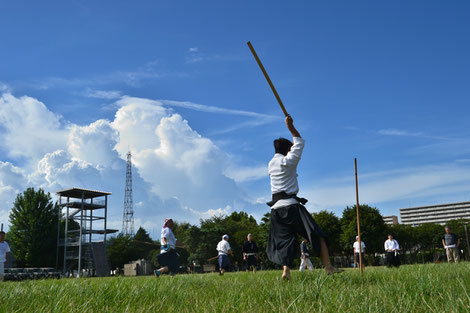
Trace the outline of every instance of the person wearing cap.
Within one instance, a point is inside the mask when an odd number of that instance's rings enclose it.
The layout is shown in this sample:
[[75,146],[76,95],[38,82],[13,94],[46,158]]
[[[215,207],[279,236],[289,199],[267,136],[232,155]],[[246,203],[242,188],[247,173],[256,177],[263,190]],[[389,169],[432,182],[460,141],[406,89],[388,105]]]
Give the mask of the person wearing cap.
[[301,262],[299,270],[301,272],[303,272],[307,266],[310,271],[311,271],[315,270],[314,269],[313,265],[309,257],[308,248],[308,241],[304,238],[300,246],[301,254]]
[[228,256],[228,254],[233,255],[230,245],[228,241],[230,237],[226,234],[222,236],[222,240],[218,243],[216,249],[218,252],[219,270],[219,274],[222,275],[226,272],[225,271],[229,269],[230,264],[230,260]]
[[384,246],[386,252],[387,262],[387,267],[391,267],[394,266],[398,268],[400,265],[399,254],[399,250],[400,250],[398,242],[394,239],[392,234],[388,234],[388,239],[385,241]]
[[158,262],[161,267],[155,271],[155,276],[158,277],[164,273],[171,273],[172,275],[176,274],[179,270],[179,263],[178,258],[179,254],[175,251],[176,245],[182,248],[186,248],[186,245],[180,243],[175,237],[172,231],[174,224],[173,220],[167,218],[164,223],[162,227],[161,234],[161,253],[157,257]]
[[355,258],[355,268],[357,263],[357,266],[359,266],[359,254],[361,251],[362,267],[364,267],[364,257],[365,249],[366,247],[364,242],[362,240],[361,243],[361,250],[359,247],[359,236],[356,236],[356,240],[353,245],[354,254]]
[[290,280],[290,270],[295,254],[297,242],[297,233],[308,240],[316,253],[320,254],[321,259],[327,273],[331,274],[343,271],[331,266],[326,239],[327,237],[304,206],[307,200],[297,196],[299,189],[297,178],[297,167],[301,157],[305,142],[294,126],[292,116],[286,115],[285,122],[287,127],[293,137],[293,143],[285,138],[280,138],[273,141],[275,153],[268,166],[271,185],[272,200],[266,204],[271,207],[270,224],[270,229],[266,251],[269,260],[283,266],[282,279]]
[[251,233],[247,235],[247,239],[248,240],[243,243],[243,258],[246,263],[246,272],[248,272],[252,268],[254,273],[256,273],[257,267],[257,261],[259,260],[258,249],[257,245],[256,244],[252,239],[252,235]]

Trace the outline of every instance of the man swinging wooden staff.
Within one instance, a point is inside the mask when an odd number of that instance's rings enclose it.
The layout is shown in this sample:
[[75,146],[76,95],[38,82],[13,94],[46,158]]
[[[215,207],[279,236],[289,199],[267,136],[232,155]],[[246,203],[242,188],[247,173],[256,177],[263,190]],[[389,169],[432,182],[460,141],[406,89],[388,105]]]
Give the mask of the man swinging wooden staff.
[[272,201],[267,203],[271,208],[271,218],[270,231],[266,251],[268,258],[273,262],[283,266],[282,279],[290,280],[290,270],[295,254],[295,248],[297,244],[296,234],[299,234],[310,242],[315,252],[319,253],[327,274],[339,273],[343,271],[332,266],[330,262],[325,233],[321,229],[304,206],[308,199],[296,197],[299,190],[297,179],[297,166],[300,160],[305,141],[294,126],[293,119],[287,112],[268,75],[250,42],[247,43],[275,95],[286,117],[285,123],[293,138],[293,143],[287,139],[281,138],[274,140],[275,155],[269,163],[269,173],[271,180]]

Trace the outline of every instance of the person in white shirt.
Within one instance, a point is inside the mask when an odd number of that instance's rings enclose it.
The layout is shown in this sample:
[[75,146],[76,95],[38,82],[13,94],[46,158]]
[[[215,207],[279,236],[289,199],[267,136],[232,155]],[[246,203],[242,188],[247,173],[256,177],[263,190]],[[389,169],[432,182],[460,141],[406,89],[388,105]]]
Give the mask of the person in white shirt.
[[299,234],[310,242],[315,252],[319,253],[322,261],[328,274],[336,273],[343,271],[337,269],[330,264],[329,255],[327,245],[325,240],[326,236],[310,214],[303,205],[308,201],[306,199],[297,197],[299,189],[297,178],[297,166],[300,160],[305,141],[301,137],[299,133],[295,128],[291,116],[286,116],[285,122],[293,137],[293,143],[284,138],[274,140],[275,155],[269,163],[269,173],[271,181],[271,185],[272,201],[267,203],[271,208],[271,218],[270,231],[266,250],[269,260],[283,266],[283,270],[282,279],[290,280],[290,270],[295,254],[295,250],[297,234]]
[[[366,247],[364,242],[362,240],[361,243],[361,249],[359,247],[359,236],[356,236],[356,240],[353,245],[355,260],[355,267],[358,266],[359,266],[359,253],[361,252],[362,266],[363,267],[364,267],[365,261],[364,257],[365,249]],[[360,252],[359,251],[359,250],[362,250]]]
[[388,239],[385,241],[384,246],[387,256],[387,266],[390,267],[394,266],[398,268],[400,266],[399,253],[398,253],[400,249],[399,246],[398,242],[394,239],[393,238],[392,234],[388,234]]
[[217,244],[216,250],[218,251],[219,273],[220,275],[224,275],[225,271],[229,269],[230,264],[230,260],[228,256],[228,254],[233,255],[230,245],[228,241],[230,237],[226,234],[222,236],[222,240]]
[[175,249],[177,245],[182,248],[186,248],[186,245],[180,243],[175,237],[172,231],[174,224],[173,219],[165,219],[165,222],[162,228],[161,233],[161,253],[157,257],[158,262],[161,267],[160,269],[155,270],[155,276],[158,277],[162,274],[169,272],[173,275],[179,271],[179,267],[178,254]]
[[5,233],[4,231],[0,231],[0,281],[3,281],[4,277],[4,263],[6,262],[8,255],[10,252],[10,248],[7,242],[3,241],[5,240]]

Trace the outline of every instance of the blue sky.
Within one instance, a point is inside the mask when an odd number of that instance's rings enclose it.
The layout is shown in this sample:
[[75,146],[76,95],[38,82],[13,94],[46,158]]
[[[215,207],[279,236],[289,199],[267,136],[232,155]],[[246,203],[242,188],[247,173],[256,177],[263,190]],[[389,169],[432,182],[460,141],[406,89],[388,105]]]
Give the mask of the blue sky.
[[[30,185],[52,191],[74,185],[113,191],[112,218],[119,227],[122,214],[126,150],[129,146],[136,156],[135,183],[136,222],[151,229],[158,227],[170,209],[178,219],[193,222],[213,214],[244,209],[259,218],[269,208],[261,203],[270,196],[266,165],[272,156],[272,138],[289,135],[283,123],[282,113],[246,45],[248,39],[253,43],[297,127],[307,143],[299,170],[300,194],[310,199],[308,210],[330,209],[340,216],[344,206],[354,204],[354,157],[358,158],[361,202],[378,207],[384,215],[395,214],[403,207],[470,200],[469,84],[470,80],[469,3],[465,1],[397,1],[389,2],[367,1],[237,1],[47,1],[0,2],[0,91],[3,95],[0,110],[1,165],[0,178],[0,218],[6,221],[15,194]],[[85,172],[93,176],[93,182],[80,180]],[[70,179],[54,179],[58,173],[66,173]],[[20,115],[21,110],[30,110],[29,118]]]

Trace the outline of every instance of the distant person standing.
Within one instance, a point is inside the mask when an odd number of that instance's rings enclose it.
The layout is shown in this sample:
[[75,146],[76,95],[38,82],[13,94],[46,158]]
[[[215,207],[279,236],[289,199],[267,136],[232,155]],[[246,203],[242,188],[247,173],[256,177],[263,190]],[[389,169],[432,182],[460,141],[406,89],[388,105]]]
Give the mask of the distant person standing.
[[360,246],[359,244],[359,236],[356,236],[356,240],[353,245],[355,260],[355,267],[358,267],[360,262],[359,257],[359,253],[361,253],[362,265],[363,268],[364,266],[364,257],[365,249],[366,247],[364,242],[362,240]]
[[251,233],[247,235],[247,239],[248,240],[243,243],[243,258],[246,263],[246,272],[248,272],[252,268],[254,273],[256,273],[257,267],[257,263],[259,259],[258,250],[258,248],[256,244],[252,239],[252,235]]
[[218,251],[219,271],[219,274],[222,275],[226,272],[225,271],[229,269],[230,264],[230,260],[228,256],[229,254],[233,255],[230,245],[228,241],[230,237],[226,234],[222,236],[222,240],[218,243],[216,250]]
[[460,239],[455,234],[451,233],[451,230],[449,226],[445,226],[445,233],[443,237],[442,242],[443,245],[446,250],[446,253],[448,262],[453,262],[458,263],[460,259],[459,257],[459,253],[458,249],[460,244]]
[[179,271],[179,267],[178,254],[175,249],[177,245],[178,246],[186,249],[186,246],[177,241],[172,231],[174,224],[173,219],[165,219],[165,221],[161,231],[161,253],[157,257],[158,262],[162,268],[155,270],[155,274],[158,278],[161,274],[169,272],[173,275]]
[[307,266],[310,271],[311,271],[315,270],[309,258],[308,248],[308,244],[306,239],[303,239],[303,240],[300,245],[301,255],[301,262],[300,266],[299,271],[302,272],[304,271]]
[[8,255],[10,252],[10,248],[7,242],[3,241],[5,240],[5,233],[4,231],[0,231],[0,281],[3,281],[4,277],[4,263],[6,262]]
[[398,268],[400,264],[399,255],[398,251],[400,250],[398,242],[395,240],[391,234],[388,234],[388,239],[385,241],[384,246],[386,252],[387,258],[387,266],[390,267],[394,266]]

